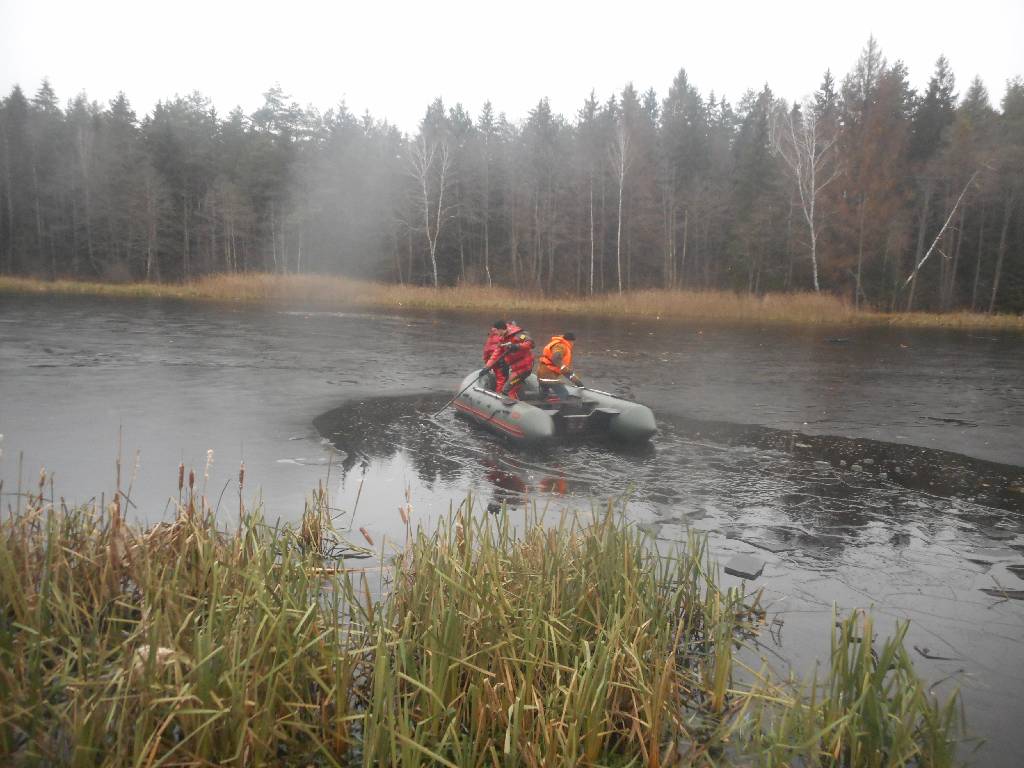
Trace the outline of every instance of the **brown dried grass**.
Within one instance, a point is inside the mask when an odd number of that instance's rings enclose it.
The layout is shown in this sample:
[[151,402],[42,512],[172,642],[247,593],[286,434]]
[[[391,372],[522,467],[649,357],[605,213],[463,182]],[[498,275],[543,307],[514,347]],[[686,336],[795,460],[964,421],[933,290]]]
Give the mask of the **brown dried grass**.
[[0,293],[84,295],[141,298],[167,298],[253,304],[275,304],[323,309],[354,307],[400,310],[501,312],[508,314],[565,315],[675,320],[717,324],[750,324],[919,327],[1024,331],[1024,315],[967,313],[888,313],[854,308],[850,303],[834,295],[802,292],[756,296],[725,291],[643,290],[587,297],[557,296],[472,285],[439,288],[381,283],[334,276],[249,273],[213,275],[186,283],[103,283],[66,280],[47,281],[29,278],[0,277]]
[[[344,540],[331,522],[337,516],[323,484],[314,491],[298,524],[268,524],[260,509],[246,510],[240,486],[238,527],[222,527],[206,498],[186,485],[181,467],[175,520],[146,531],[122,520],[118,504],[69,508],[40,474],[39,492],[14,493],[0,527],[0,764],[96,766],[452,766],[816,766],[820,768],[953,767],[964,735],[959,694],[939,697],[913,667],[900,621],[892,638],[877,638],[871,614],[857,611],[822,624],[833,640],[827,662],[810,682],[774,676],[756,639],[765,624],[759,594],[721,584],[705,538],[695,533],[666,553],[626,518],[624,506],[551,520],[532,507],[520,515],[479,513],[468,498],[430,529],[409,522],[403,547],[380,539],[378,564],[351,568],[347,558],[371,553]],[[372,571],[385,573],[371,595]]]

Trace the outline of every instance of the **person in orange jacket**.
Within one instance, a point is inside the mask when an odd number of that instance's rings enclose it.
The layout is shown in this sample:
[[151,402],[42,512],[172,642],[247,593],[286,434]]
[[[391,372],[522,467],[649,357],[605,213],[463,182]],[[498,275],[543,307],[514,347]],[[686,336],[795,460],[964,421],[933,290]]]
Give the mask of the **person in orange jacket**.
[[496,386],[496,391],[513,399],[518,399],[522,382],[532,371],[534,359],[533,351],[534,343],[531,337],[512,320],[506,323],[505,332],[498,347],[488,360],[486,367],[494,368],[497,376],[497,366],[503,363],[507,369],[507,378]]
[[582,382],[572,368],[574,343],[576,339],[575,334],[571,332],[566,332],[560,335],[553,336],[548,344],[543,349],[539,358],[537,375],[542,391],[547,392],[550,398],[565,400],[568,396],[568,391],[564,383],[565,379],[578,386],[582,386]]

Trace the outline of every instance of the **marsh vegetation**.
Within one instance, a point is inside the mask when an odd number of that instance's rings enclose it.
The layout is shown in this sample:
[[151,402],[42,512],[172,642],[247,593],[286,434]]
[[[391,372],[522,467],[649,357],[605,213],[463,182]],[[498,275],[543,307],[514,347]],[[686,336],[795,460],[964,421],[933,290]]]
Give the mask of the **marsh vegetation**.
[[876,639],[871,616],[858,612],[836,619],[829,658],[812,681],[776,680],[758,655],[757,638],[765,619],[757,593],[722,588],[700,536],[671,554],[661,553],[615,509],[543,523],[539,515],[481,514],[467,498],[430,532],[415,525],[408,504],[398,510],[407,534],[396,546],[348,544],[335,529],[337,516],[323,487],[312,494],[297,525],[275,525],[244,504],[244,476],[239,473],[237,518],[220,525],[193,476],[180,470],[176,518],[143,531],[125,522],[120,491],[111,502],[72,508],[56,498],[44,475],[35,490],[11,496],[0,534],[0,750],[13,764],[136,765],[629,765],[952,765],[964,723],[956,694],[941,701],[916,674],[902,642],[905,624],[889,639]]
[[59,280],[52,281],[0,276],[0,293],[78,295],[117,298],[165,298],[323,309],[376,308],[387,310],[493,312],[497,307],[507,314],[542,314],[602,318],[627,318],[689,321],[706,324],[929,327],[1004,330],[1024,330],[1024,316],[973,312],[881,312],[855,306],[833,294],[805,292],[756,295],[717,290],[639,290],[601,296],[550,296],[507,288],[465,285],[442,288],[364,281],[341,277],[251,273],[214,275],[183,283],[106,283]]

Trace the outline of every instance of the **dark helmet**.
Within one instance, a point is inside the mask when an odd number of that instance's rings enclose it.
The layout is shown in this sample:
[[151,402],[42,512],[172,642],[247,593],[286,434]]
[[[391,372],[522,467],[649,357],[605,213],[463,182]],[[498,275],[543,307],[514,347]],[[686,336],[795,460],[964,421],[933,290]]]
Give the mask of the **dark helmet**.
[[577,336],[572,332],[566,332],[562,334],[562,337],[568,341],[575,341]]

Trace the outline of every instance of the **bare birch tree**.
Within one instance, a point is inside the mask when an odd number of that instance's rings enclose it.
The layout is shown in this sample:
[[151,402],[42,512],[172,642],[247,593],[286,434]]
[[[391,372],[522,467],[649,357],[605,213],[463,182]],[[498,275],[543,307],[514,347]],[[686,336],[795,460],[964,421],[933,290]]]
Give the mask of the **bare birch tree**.
[[618,196],[617,217],[616,250],[617,285],[619,294],[623,293],[622,272],[622,240],[623,218],[623,201],[626,173],[630,164],[631,152],[630,131],[624,119],[620,118],[616,131],[615,140],[610,151],[613,167],[618,176]]
[[[433,283],[435,288],[439,287],[437,255],[437,243],[444,222],[448,217],[445,201],[446,190],[451,181],[452,163],[453,158],[447,140],[433,140],[429,142],[423,136],[409,146],[411,172],[417,183],[419,194],[419,205],[423,214],[423,226],[432,268]],[[432,199],[436,194],[436,203]]]
[[489,230],[490,220],[491,181],[490,173],[492,149],[491,145],[493,140],[490,132],[484,132],[482,146],[482,171],[483,179],[481,197],[482,195],[483,244],[484,268],[488,287],[493,287],[490,265],[490,234]]
[[833,160],[837,134],[836,127],[832,121],[820,119],[812,100],[806,99],[801,110],[789,110],[783,101],[773,110],[770,125],[772,150],[783,160],[797,186],[803,216],[808,227],[814,290],[820,292],[817,252],[817,243],[821,222],[818,206],[819,194],[839,175],[839,167]]

